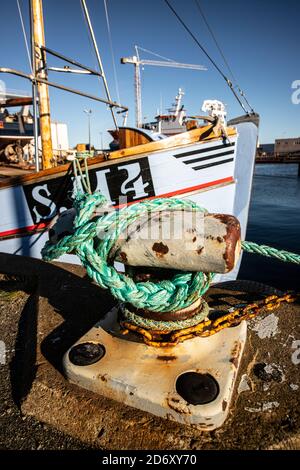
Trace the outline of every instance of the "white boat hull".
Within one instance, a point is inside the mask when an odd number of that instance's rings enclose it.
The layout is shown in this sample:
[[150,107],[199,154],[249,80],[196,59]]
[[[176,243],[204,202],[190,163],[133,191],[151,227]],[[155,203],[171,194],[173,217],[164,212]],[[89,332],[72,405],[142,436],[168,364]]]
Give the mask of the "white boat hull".
[[[248,214],[257,138],[257,127],[251,122],[237,124],[238,134],[229,138],[230,142],[225,143],[220,139],[204,142],[197,142],[192,144],[113,161],[108,161],[96,167],[90,166],[90,178],[92,190],[101,190],[111,204],[117,208],[127,203],[133,203],[148,198],[167,197],[188,198],[203,206],[210,212],[233,214],[240,220],[243,238],[245,236]],[[47,226],[52,218],[59,212],[72,205],[72,195],[76,186],[74,180],[64,197],[58,197],[66,181],[66,175],[50,177],[41,181],[37,179],[32,183],[8,187],[0,189],[1,222],[0,227],[0,251],[15,254],[40,258],[42,248],[48,238]],[[66,255],[60,260],[75,263],[80,262],[76,256]],[[217,278],[233,279],[237,274],[237,269],[233,272]]]

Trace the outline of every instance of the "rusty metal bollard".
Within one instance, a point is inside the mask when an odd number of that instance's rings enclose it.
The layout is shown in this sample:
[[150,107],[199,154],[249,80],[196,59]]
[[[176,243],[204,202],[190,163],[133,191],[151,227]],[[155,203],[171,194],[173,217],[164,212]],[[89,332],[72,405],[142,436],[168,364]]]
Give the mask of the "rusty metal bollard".
[[241,250],[240,225],[238,220],[231,215],[183,211],[164,211],[150,214],[142,217],[130,224],[126,233],[119,237],[110,253],[111,258],[130,266],[146,266],[160,268],[166,268],[187,271],[196,271],[220,273],[226,273],[232,270],[238,261]]

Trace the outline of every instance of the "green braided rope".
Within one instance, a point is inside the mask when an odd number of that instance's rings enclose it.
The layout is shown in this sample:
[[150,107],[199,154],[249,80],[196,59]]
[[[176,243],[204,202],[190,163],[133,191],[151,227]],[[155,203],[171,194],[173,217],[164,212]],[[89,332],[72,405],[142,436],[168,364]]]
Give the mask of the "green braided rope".
[[202,301],[202,310],[192,317],[184,320],[170,321],[159,321],[145,318],[130,311],[124,307],[122,309],[122,321],[126,321],[142,328],[153,330],[164,331],[174,331],[183,329],[191,327],[196,325],[203,321],[207,317],[209,313],[209,308],[208,304],[204,301]]
[[[117,272],[108,262],[109,253],[120,234],[124,232],[129,224],[142,215],[155,211],[173,210],[206,211],[192,201],[166,198],[150,200],[129,206],[117,211],[105,212],[106,199],[101,193],[97,192],[90,195],[84,194],[77,197],[74,204],[77,214],[74,222],[75,232],[71,235],[67,235],[53,245],[49,240],[41,251],[43,259],[49,261],[68,253],[75,252],[80,259],[88,274],[101,288],[110,289],[113,296],[122,302],[127,302],[138,308],[164,312],[176,310],[188,307],[206,292],[214,275],[200,272],[192,273],[184,272],[177,272],[171,280],[165,280],[157,283],[149,282],[140,282],[136,283],[128,276]],[[103,211],[102,215],[91,220],[94,210],[102,207]]]
[[271,258],[275,258],[284,262],[288,262],[298,264],[300,264],[300,255],[290,252],[283,250],[279,250],[275,248],[264,245],[259,245],[254,242],[242,241],[242,249],[247,252],[257,254]]
[[[187,272],[177,272],[171,280],[165,280],[158,283],[149,282],[140,282],[136,283],[128,276],[117,272],[108,262],[109,253],[120,234],[124,232],[129,224],[142,215],[155,211],[173,210],[206,211],[192,201],[186,200],[164,198],[149,200],[125,207],[119,211],[111,210],[106,206],[107,202],[104,196],[100,192],[91,194],[82,194],[77,196],[74,204],[77,214],[74,223],[75,230],[73,234],[66,236],[53,245],[49,240],[42,250],[43,259],[48,261],[58,258],[64,254],[75,252],[80,259],[88,274],[101,288],[110,289],[113,296],[122,302],[127,302],[139,308],[162,312],[176,310],[188,307],[206,292],[214,275],[200,272],[193,273]],[[300,264],[300,255],[258,244],[244,241],[241,248],[245,251],[279,259],[283,261]],[[103,212],[100,216],[91,219],[96,208],[102,208]]]

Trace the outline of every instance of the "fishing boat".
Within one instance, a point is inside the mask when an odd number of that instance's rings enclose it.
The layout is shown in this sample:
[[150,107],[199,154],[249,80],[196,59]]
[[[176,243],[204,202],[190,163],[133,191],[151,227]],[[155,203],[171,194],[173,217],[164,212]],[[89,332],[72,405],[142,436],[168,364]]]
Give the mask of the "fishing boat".
[[175,98],[175,102],[172,107],[168,109],[168,113],[162,113],[162,111],[158,112],[155,117],[155,121],[149,122],[143,124],[143,128],[158,132],[166,136],[170,136],[176,134],[187,131],[187,121],[191,127],[195,125],[195,123],[191,123],[187,118],[186,112],[182,104],[182,98],[184,95],[183,89],[179,88],[178,93]]
[[[11,73],[30,80],[33,86],[33,107],[35,119],[35,139],[40,126],[42,146],[42,170],[37,157],[35,171],[12,170],[5,166],[0,167],[0,251],[39,258],[43,246],[48,238],[47,230],[54,217],[72,205],[79,177],[75,175],[72,161],[52,168],[48,85],[87,97],[110,107],[115,127],[113,133],[115,145],[108,151],[102,152],[88,159],[87,164],[92,191],[101,191],[114,208],[148,199],[165,197],[188,198],[203,206],[211,212],[233,214],[239,219],[243,238],[245,238],[258,133],[258,115],[251,110],[247,111],[240,97],[236,96],[246,112],[240,117],[227,122],[224,107],[212,100],[207,101],[207,114],[197,117],[188,130],[168,136],[158,130],[118,125],[114,109],[127,113],[127,107],[113,101],[110,95],[88,10],[85,0],[81,1],[99,66],[100,71],[95,70],[46,47],[44,43],[42,5],[42,0],[31,0],[31,17],[33,72],[29,75],[22,72],[2,67],[0,72]],[[61,58],[76,68],[72,70],[67,67],[64,71],[94,75],[103,78],[106,92],[106,99],[65,87],[48,79],[48,74],[51,68],[47,66],[46,54]],[[79,262],[75,256],[65,255],[61,261]],[[223,275],[224,279],[236,278],[238,267],[229,274]],[[37,104],[39,108],[39,127],[37,123]]]

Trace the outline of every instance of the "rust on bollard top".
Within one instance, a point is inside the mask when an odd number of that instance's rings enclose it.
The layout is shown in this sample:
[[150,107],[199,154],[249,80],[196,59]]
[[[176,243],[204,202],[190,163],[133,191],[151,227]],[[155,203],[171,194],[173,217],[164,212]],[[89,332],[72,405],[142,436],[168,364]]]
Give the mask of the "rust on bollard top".
[[220,273],[226,273],[232,270],[238,261],[241,250],[240,225],[235,216],[223,214],[213,214],[189,211],[168,211],[151,213],[140,218],[128,226],[127,231],[119,237],[111,251],[110,258],[131,266],[140,266],[173,269],[187,271],[196,271]]

